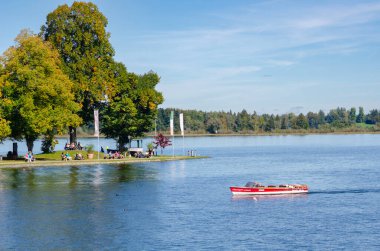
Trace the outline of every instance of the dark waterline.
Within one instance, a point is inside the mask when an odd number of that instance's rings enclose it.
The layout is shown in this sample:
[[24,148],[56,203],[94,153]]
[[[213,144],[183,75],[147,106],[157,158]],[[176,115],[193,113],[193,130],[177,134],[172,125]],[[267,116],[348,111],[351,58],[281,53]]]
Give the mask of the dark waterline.
[[[380,135],[313,135],[307,136],[219,137],[185,138],[184,149],[196,149],[198,153],[212,157],[208,159],[159,163],[148,163],[128,165],[107,165],[55,168],[39,168],[31,170],[0,170],[0,249],[31,250],[44,249],[78,249],[179,250],[219,249],[226,250],[256,249],[275,250],[291,249],[324,250],[346,249],[353,250],[379,250],[380,224]],[[266,184],[293,183],[307,183],[311,189],[308,195],[238,197],[231,196],[228,187],[232,185],[241,185],[250,180],[256,180]],[[182,152],[182,141],[178,140],[175,150],[177,155]]]

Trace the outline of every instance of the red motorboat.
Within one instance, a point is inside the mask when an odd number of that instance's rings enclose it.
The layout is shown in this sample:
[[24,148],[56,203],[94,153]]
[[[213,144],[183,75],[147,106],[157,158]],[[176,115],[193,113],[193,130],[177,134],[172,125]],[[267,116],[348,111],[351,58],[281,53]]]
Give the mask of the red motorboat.
[[230,189],[233,195],[270,195],[289,194],[293,194],[308,193],[308,186],[303,184],[302,185],[298,184],[291,184],[281,185],[275,186],[277,185],[270,185],[266,186],[259,184],[261,183],[253,182],[248,182],[245,186],[239,187],[230,187]]

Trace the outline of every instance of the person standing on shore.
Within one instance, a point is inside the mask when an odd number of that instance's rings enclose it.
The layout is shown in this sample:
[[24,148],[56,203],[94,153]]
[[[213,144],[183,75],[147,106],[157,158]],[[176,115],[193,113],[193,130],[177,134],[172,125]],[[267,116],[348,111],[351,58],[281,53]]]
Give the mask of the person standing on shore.
[[32,162],[33,155],[32,154],[30,150],[28,153],[28,157],[27,162]]

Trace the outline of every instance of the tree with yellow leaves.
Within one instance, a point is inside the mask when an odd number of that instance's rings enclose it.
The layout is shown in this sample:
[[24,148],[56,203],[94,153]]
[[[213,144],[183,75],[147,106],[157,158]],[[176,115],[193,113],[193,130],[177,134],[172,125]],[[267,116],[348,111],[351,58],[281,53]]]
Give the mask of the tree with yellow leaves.
[[[11,130],[11,138],[18,140],[25,139],[29,151],[33,150],[34,141],[41,135],[52,135],[61,134],[66,131],[69,126],[77,126],[81,123],[81,119],[76,113],[80,110],[80,105],[74,102],[73,84],[66,75],[62,72],[62,64],[58,52],[51,45],[29,31],[24,30],[15,38],[16,44],[8,49],[0,59],[0,63],[2,67],[0,78],[0,85],[2,97],[1,102],[1,110],[3,111],[4,117],[9,123]],[[1,119],[0,123],[5,123]]]

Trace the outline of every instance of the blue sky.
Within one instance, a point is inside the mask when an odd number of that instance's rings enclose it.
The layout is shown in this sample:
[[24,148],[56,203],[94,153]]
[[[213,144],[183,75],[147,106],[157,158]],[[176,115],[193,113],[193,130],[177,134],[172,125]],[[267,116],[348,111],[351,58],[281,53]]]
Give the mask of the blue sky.
[[[167,0],[158,0],[114,1],[93,1],[110,21],[107,29],[111,34],[111,42],[116,52],[116,59],[124,63],[130,71],[141,74],[150,70],[156,71],[161,77],[161,81],[157,88],[164,93],[165,103],[161,106],[212,111],[229,110],[240,111],[244,108],[250,112],[269,113],[304,112],[322,109],[326,111],[338,107],[364,106],[366,112],[375,108],[380,108],[380,1],[307,1],[285,0],[252,1],[196,0],[189,1]],[[2,1],[2,8],[0,36],[0,51],[5,52],[21,29],[29,28],[36,33],[45,21],[46,15],[59,5],[73,2],[56,0],[18,1]]]

